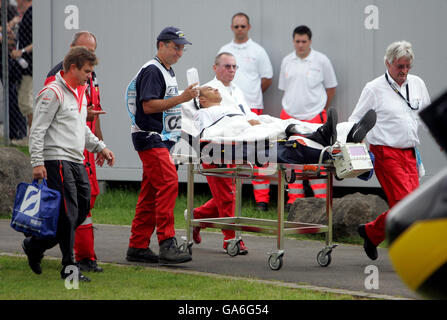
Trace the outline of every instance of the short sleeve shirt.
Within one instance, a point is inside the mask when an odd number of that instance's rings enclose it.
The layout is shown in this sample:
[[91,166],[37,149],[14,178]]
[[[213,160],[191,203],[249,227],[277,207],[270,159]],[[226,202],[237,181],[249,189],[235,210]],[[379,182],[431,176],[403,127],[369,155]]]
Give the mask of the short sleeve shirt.
[[327,56],[317,51],[312,49],[310,53],[306,58],[302,59],[297,56],[295,51],[286,56],[282,61],[280,71],[278,88],[284,91],[282,102],[283,109],[291,116],[300,120],[308,120],[313,118],[323,111],[327,101],[326,89],[337,87],[337,81],[335,72],[330,61]]
[[250,39],[246,42],[241,44],[236,43],[233,41],[223,46],[218,53],[227,52],[231,53],[235,56],[236,62],[239,67],[233,81],[242,91],[250,108],[263,109],[263,97],[261,87],[261,79],[265,77],[269,79],[273,77],[273,68],[265,49],[255,42]]
[[[157,99],[165,99],[166,84],[162,73],[158,67],[152,64],[150,64],[139,72],[136,81],[136,107],[135,122],[142,131],[138,132],[132,133],[132,139],[136,150],[140,151],[152,148],[170,148],[174,143],[170,141],[163,141],[158,134],[150,134],[150,132],[161,133],[163,129],[163,112],[149,114],[145,114],[143,108],[143,102],[148,100]],[[170,69],[171,76],[175,76],[173,70]]]

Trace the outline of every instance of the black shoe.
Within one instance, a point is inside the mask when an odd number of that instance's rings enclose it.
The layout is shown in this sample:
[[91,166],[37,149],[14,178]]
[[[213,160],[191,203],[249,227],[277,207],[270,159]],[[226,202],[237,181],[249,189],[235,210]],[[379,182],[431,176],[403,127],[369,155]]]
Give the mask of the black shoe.
[[149,248],[144,249],[140,248],[135,248],[129,247],[127,251],[126,259],[127,261],[136,262],[158,263],[159,261],[159,256],[156,254]]
[[367,255],[371,260],[376,260],[378,257],[377,247],[372,243],[368,237],[366,231],[365,226],[366,225],[362,224],[358,226],[358,232],[360,236],[364,239],[364,245],[363,245],[365,252]]
[[193,260],[189,252],[182,252],[178,247],[176,238],[170,238],[165,240],[160,243],[159,260],[160,263],[167,264],[183,263]]
[[285,130],[286,137],[288,138],[293,135],[300,134],[296,128],[296,125],[294,124],[289,124]]
[[257,210],[265,212],[268,211],[268,203],[264,202],[259,202],[256,204],[256,208]]
[[[63,267],[60,273],[61,275],[61,279],[65,279],[75,272],[77,272],[78,279],[76,279],[80,282],[89,282],[91,281],[89,278],[82,274],[81,270],[80,269],[77,265],[66,265],[68,266],[63,266]],[[71,270],[66,268],[68,268],[71,267]]]
[[324,146],[331,146],[336,142],[337,138],[337,133],[336,129],[338,121],[338,116],[335,108],[331,107],[327,109],[327,121],[321,126],[313,133],[305,137],[319,143]]
[[366,112],[366,113],[351,129],[347,136],[346,142],[360,143],[363,141],[367,134],[374,126],[375,125],[377,116],[375,111],[371,109]]
[[96,260],[84,259],[80,261],[79,262],[78,264],[81,271],[90,272],[90,271],[97,272],[103,272],[103,270],[99,265],[98,267],[97,262]]
[[42,254],[36,254],[32,252],[31,251],[28,244],[29,244],[30,238],[25,238],[22,242],[22,247],[28,259],[28,263],[32,271],[37,274],[41,274],[42,273],[41,266],[41,261],[44,255]]

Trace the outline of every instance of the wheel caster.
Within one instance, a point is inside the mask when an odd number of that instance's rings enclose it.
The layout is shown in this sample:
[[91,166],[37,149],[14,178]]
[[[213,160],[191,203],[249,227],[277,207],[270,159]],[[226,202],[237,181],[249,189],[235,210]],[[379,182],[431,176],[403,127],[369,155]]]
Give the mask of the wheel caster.
[[193,242],[187,243],[186,240],[185,241],[181,243],[178,247],[181,252],[186,252],[187,250],[189,254],[192,255],[192,248]]
[[331,262],[331,252],[326,252],[325,250],[321,250],[318,254],[317,256],[317,260],[318,264],[322,267],[327,267]]
[[226,251],[228,252],[226,253],[232,257],[233,257],[238,255],[240,251],[240,245],[239,241],[229,241],[227,247]]
[[281,269],[281,268],[283,264],[283,256],[278,256],[274,254],[275,255],[271,255],[268,260],[269,267],[273,270],[277,270]]

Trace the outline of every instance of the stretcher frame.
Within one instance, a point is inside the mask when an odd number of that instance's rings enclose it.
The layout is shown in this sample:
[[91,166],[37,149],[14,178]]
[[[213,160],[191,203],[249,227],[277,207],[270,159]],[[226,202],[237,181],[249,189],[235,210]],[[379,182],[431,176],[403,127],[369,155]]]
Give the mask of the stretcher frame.
[[[326,233],[326,245],[317,253],[317,261],[320,266],[327,267],[331,262],[331,252],[338,245],[332,244],[333,234],[333,223],[332,218],[334,166],[330,163],[322,164],[320,156],[320,163],[313,165],[291,164],[271,164],[274,169],[255,168],[251,163],[240,164],[232,168],[217,168],[203,169],[200,164],[189,162],[187,166],[187,196],[186,237],[180,247],[192,253],[192,228],[197,227],[236,230],[236,238],[227,241],[227,253],[231,256],[238,255],[240,248],[241,232],[263,233],[277,235],[277,251],[268,252],[269,257],[268,261],[269,267],[273,270],[281,269],[285,252],[284,243],[284,236],[288,234],[307,234]],[[291,179],[294,180],[327,179],[326,195],[326,207],[327,225],[285,221],[284,212],[285,187],[286,183],[292,183]],[[235,216],[230,218],[215,218],[193,219],[192,214],[194,207],[194,178],[196,174],[226,178],[233,178],[235,182],[236,195],[235,200]],[[278,187],[278,193],[277,220],[242,217],[242,180],[247,179],[260,179],[255,173],[262,174],[262,179],[267,179],[271,181],[277,181]]]

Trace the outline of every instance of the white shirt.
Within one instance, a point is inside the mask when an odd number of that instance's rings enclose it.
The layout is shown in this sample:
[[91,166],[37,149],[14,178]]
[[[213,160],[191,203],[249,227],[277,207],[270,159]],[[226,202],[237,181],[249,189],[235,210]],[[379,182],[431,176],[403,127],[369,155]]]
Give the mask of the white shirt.
[[204,85],[205,86],[209,86],[218,89],[222,97],[221,105],[230,106],[242,106],[245,114],[246,114],[247,120],[257,119],[257,114],[253,113],[247,103],[243,93],[232,81],[228,87],[227,87],[220,81],[215,77],[214,79]]
[[326,88],[333,88],[337,86],[337,82],[335,73],[331,63],[327,56],[315,50],[311,49],[310,53],[306,58],[302,59],[297,56],[295,51],[284,57],[281,64],[278,88],[284,91],[284,95],[282,99],[282,108],[292,117],[302,120],[308,120],[313,118],[323,111],[327,101],[327,97]]
[[[194,122],[197,128],[201,132],[206,128],[207,128],[214,124],[220,120],[224,117],[230,115],[238,115],[243,116],[245,115],[241,109],[235,106],[216,105],[218,106],[213,106],[199,109],[194,115]],[[246,118],[244,116],[245,122],[247,122]]]
[[250,108],[263,109],[263,95],[261,87],[261,79],[264,78],[271,79],[273,76],[273,68],[265,49],[255,42],[250,39],[244,43],[240,44],[233,41],[223,46],[218,53],[227,52],[231,53],[235,56],[236,62],[239,67],[236,73],[233,81],[243,92]]
[[396,148],[409,148],[414,147],[419,144],[417,131],[420,121],[418,112],[430,104],[430,98],[427,89],[423,80],[417,76],[408,74],[406,83],[403,83],[400,88],[387,72],[389,81],[400,91],[403,97],[407,98],[407,83],[410,92],[409,97],[409,101],[412,106],[419,106],[419,110],[413,110],[407,105],[406,101],[393,90],[383,74],[365,85],[358,102],[349,120],[356,122],[370,109],[376,110],[377,118],[375,125],[368,134],[366,138],[370,144],[388,146]]

